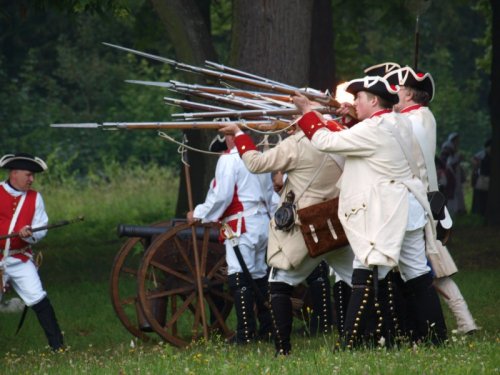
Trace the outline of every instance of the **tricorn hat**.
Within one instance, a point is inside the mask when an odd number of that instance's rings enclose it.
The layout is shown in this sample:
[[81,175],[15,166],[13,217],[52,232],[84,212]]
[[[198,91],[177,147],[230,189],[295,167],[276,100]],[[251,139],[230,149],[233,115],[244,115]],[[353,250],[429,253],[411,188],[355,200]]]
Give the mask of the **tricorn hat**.
[[209,151],[214,152],[223,152],[227,150],[227,145],[225,141],[225,136],[217,134],[211,142],[209,146]]
[[407,66],[396,70],[391,72],[385,76],[387,80],[391,85],[395,85],[411,87],[428,93],[430,97],[429,101],[433,101],[432,100],[434,96],[435,87],[433,79],[430,73],[426,73],[418,71],[416,72],[410,67]]
[[369,76],[378,76],[383,77],[387,74],[402,67],[399,64],[391,62],[386,62],[384,63],[383,63],[371,66],[364,69],[364,73]]
[[0,160],[0,167],[5,169],[14,170],[25,170],[33,172],[42,172],[46,170],[47,166],[45,162],[41,159],[32,155],[25,153],[18,153],[14,154],[7,154],[3,156]]
[[391,87],[387,81],[383,77],[377,76],[366,76],[366,77],[358,79],[351,80],[346,87],[346,91],[354,95],[361,91],[369,92],[382,98],[394,104],[398,103],[399,99],[397,93],[397,89]]

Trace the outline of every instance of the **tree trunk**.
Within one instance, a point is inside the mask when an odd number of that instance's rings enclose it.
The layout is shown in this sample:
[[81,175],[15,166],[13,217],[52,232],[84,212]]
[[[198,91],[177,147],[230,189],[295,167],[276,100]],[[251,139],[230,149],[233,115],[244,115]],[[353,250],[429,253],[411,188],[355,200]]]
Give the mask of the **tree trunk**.
[[313,0],[251,0],[233,0],[233,28],[230,64],[240,69],[291,85],[302,87],[308,85],[309,75],[309,64]]
[[[210,0],[201,1],[187,0],[150,0],[163,24],[173,44],[179,61],[198,66],[203,66],[205,60],[217,61],[216,53],[212,41],[210,31]],[[217,158],[212,156],[207,156],[193,152],[189,152],[190,173],[193,189],[193,201],[195,205],[204,201],[205,195],[212,177]],[[185,132],[189,141],[189,145],[206,151],[211,140],[216,134],[212,131],[204,131],[192,130]],[[180,181],[178,199],[176,210],[176,217],[185,217],[188,207],[186,180],[182,169],[182,177]],[[203,77],[199,77],[190,73],[186,73],[185,81],[192,83],[196,81],[203,81]]]
[[500,226],[500,106],[497,104],[500,103],[500,3],[495,0],[490,0],[492,11],[492,53],[491,76],[490,108],[492,129],[491,164],[491,169],[490,184],[488,198],[488,206],[486,216],[488,225],[495,226]]
[[331,0],[315,0],[314,3],[312,18],[314,20],[312,24],[311,43],[310,58],[309,81],[310,87],[323,91],[328,90],[334,95],[336,83],[335,71],[333,14]]

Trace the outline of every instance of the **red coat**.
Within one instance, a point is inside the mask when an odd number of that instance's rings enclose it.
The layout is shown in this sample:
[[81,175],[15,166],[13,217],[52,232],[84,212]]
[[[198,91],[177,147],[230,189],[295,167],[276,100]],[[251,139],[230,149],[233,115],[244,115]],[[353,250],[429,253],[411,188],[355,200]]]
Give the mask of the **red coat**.
[[[0,186],[0,234],[4,235],[8,234],[9,228],[14,214],[22,196],[15,197],[11,195],[5,190],[3,186]],[[27,225],[32,225],[33,218],[35,213],[36,198],[38,193],[33,190],[28,190],[25,200],[13,229],[13,232],[18,232],[23,227]],[[30,244],[19,237],[10,238],[10,250],[22,249]],[[28,258],[25,254],[16,254],[12,256],[27,262]],[[5,249],[6,243],[7,240],[0,240],[0,249]],[[0,261],[3,257],[3,250],[0,254]],[[27,252],[30,253],[31,249]]]

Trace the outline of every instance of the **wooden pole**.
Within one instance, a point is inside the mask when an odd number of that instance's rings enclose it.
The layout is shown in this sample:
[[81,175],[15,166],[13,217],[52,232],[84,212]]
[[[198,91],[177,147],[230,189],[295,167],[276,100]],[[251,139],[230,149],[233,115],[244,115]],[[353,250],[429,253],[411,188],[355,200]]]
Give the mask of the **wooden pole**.
[[[196,274],[196,278],[198,293],[198,301],[200,308],[201,318],[203,329],[203,333],[205,340],[208,340],[208,328],[206,316],[205,311],[205,307],[203,286],[201,274],[201,267],[198,250],[197,238],[195,225],[194,222],[191,226],[193,246],[195,264]],[[188,202],[189,210],[192,211],[194,210],[194,206],[193,202],[191,181],[190,176],[190,168],[187,158],[183,158],[184,170],[185,174]],[[186,149],[186,156],[188,151]]]

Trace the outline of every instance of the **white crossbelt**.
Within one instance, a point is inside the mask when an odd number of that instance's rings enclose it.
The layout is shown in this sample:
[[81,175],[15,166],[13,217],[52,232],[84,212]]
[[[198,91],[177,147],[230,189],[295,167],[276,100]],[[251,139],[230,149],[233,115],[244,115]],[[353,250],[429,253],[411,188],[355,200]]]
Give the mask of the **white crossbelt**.
[[237,220],[237,229],[235,235],[235,236],[239,236],[241,233],[241,228],[242,218],[252,216],[258,213],[259,209],[263,208],[261,209],[267,210],[265,205],[263,202],[259,202],[258,204],[251,208],[226,217],[222,219],[222,224],[225,224],[231,221],[236,220]]

